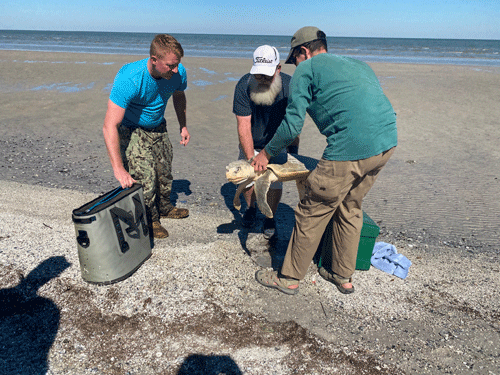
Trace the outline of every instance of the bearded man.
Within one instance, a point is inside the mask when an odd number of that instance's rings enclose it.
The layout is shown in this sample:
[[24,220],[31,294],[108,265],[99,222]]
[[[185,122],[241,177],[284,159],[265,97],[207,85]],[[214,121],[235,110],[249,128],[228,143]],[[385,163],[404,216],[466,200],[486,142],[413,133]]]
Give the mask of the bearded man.
[[[289,93],[290,76],[281,72],[280,58],[278,50],[274,47],[268,45],[264,45],[257,48],[253,55],[253,65],[250,72],[241,78],[235,88],[233,107],[233,112],[236,116],[239,141],[239,159],[251,160],[272,138],[285,115]],[[243,193],[247,206],[243,219],[243,227],[250,227],[255,223],[256,213],[254,189],[253,185],[246,189]],[[274,217],[282,194],[282,182],[276,182],[271,185],[267,198]],[[294,142],[269,162],[280,164],[286,162],[286,152],[298,153],[299,138],[297,137]],[[271,240],[276,234],[276,225],[274,219],[266,218],[263,228],[264,237]]]

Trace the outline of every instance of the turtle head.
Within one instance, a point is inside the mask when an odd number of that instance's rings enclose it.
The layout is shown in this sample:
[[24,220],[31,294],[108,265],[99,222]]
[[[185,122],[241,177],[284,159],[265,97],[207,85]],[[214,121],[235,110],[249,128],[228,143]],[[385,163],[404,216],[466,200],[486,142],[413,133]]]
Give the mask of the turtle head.
[[235,184],[239,184],[244,181],[255,177],[255,173],[254,169],[248,161],[244,160],[239,160],[230,163],[226,168],[226,176],[227,180]]

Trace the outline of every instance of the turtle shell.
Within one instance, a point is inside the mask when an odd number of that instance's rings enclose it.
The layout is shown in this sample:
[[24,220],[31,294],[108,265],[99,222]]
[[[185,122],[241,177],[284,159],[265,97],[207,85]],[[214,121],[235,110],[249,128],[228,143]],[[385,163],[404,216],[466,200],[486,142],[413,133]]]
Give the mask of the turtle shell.
[[316,167],[318,160],[312,158],[295,155],[288,154],[288,158],[286,163],[282,164],[268,164],[267,168],[273,171],[276,175],[280,181],[288,181],[303,178],[308,176],[312,170]]

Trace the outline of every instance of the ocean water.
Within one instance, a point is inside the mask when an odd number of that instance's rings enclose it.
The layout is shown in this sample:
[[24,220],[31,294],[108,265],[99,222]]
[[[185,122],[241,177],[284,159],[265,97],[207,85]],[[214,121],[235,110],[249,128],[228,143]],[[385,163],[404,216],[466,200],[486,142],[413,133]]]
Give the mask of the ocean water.
[[[500,41],[496,40],[419,39],[392,38],[328,37],[329,53],[350,56],[368,62],[378,62],[491,66],[500,66]],[[35,31],[0,30],[0,50],[12,50],[114,54],[148,55],[150,43],[155,34],[147,33],[85,32]],[[185,56],[227,58],[251,58],[255,48],[263,44],[269,44],[277,47],[283,60],[289,51],[290,36],[242,35],[203,34],[172,34],[179,40],[185,52]]]

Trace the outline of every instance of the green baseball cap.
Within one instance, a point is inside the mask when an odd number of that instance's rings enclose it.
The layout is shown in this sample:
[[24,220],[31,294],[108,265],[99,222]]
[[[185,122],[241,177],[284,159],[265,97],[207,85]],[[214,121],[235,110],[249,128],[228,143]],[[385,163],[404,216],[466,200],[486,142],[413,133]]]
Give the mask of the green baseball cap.
[[287,58],[284,64],[292,64],[293,62],[292,55],[294,48],[308,42],[319,39],[318,36],[318,31],[322,31],[319,28],[311,26],[306,26],[298,30],[293,36],[291,40],[291,48]]

